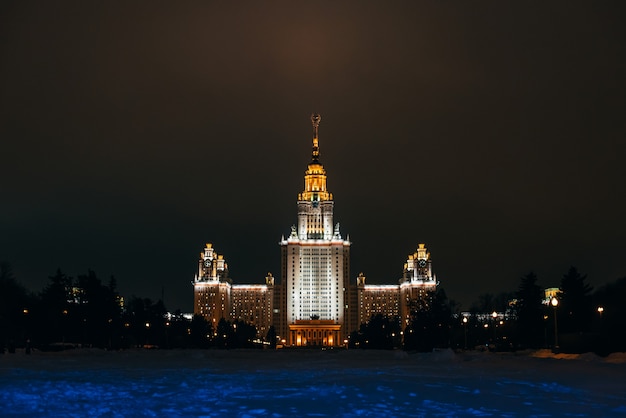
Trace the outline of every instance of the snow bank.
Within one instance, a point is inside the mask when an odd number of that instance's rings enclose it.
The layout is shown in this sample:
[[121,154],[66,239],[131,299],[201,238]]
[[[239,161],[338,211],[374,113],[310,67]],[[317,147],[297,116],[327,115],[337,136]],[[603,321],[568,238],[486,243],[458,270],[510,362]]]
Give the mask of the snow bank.
[[626,353],[622,352],[618,353],[612,353],[606,357],[605,361],[608,363],[621,364],[626,363]]
[[554,353],[550,350],[546,349],[542,349],[530,353],[531,357],[542,358],[549,358],[569,360],[577,360],[589,362],[598,362],[618,364],[622,363],[626,363],[626,353],[613,353],[605,358],[601,357],[594,353],[589,352],[580,354],[562,353]]

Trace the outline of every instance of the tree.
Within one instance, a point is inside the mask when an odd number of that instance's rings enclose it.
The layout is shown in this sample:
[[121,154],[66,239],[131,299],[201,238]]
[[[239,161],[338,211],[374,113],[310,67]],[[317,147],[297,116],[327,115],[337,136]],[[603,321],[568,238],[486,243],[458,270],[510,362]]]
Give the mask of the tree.
[[440,288],[435,291],[428,292],[422,297],[412,302],[410,309],[410,321],[404,332],[404,348],[407,350],[415,350],[423,352],[427,352],[431,351],[436,347],[445,347],[449,346],[450,340],[450,332],[452,317],[452,310],[451,305],[443,288]]
[[596,330],[600,337],[597,342],[595,351],[603,356],[611,352],[626,352],[626,333],[618,331],[621,330],[626,330],[626,277],[622,277],[614,282],[608,283],[597,290],[593,295],[593,307],[603,307],[603,312],[595,311],[596,322]]
[[379,313],[371,317],[370,321],[361,325],[359,333],[350,338],[356,338],[359,348],[386,349],[390,349],[399,344],[400,330],[399,318],[390,318]]
[[192,347],[201,348],[208,348],[210,344],[213,334],[213,329],[210,323],[201,315],[195,314],[192,319],[189,329],[190,329],[190,333],[191,343]]
[[0,264],[0,346],[9,345],[9,349],[16,344],[21,345],[29,338],[32,331],[30,318],[34,301],[33,296],[15,279],[11,265],[5,261]]
[[234,348],[253,347],[253,340],[256,338],[257,330],[255,326],[249,323],[245,322],[241,320],[237,320],[233,325],[234,333]]
[[154,302],[148,298],[140,298],[133,295],[129,300],[126,307],[125,319],[125,323],[128,323],[132,335],[133,343],[140,345],[164,345],[166,336],[165,333],[165,315],[167,311],[165,306],[161,300]]
[[450,340],[450,331],[452,320],[452,307],[450,302],[444,289],[440,287],[435,293],[432,305],[432,311],[434,323],[434,344],[438,347],[448,347]]
[[436,321],[432,309],[435,297],[435,292],[426,292],[426,294],[419,298],[411,301],[410,310],[410,318],[409,323],[404,331],[404,350],[416,350],[422,352],[429,352],[433,350],[435,346],[435,325]]
[[470,311],[477,313],[490,313],[494,311],[502,312],[506,310],[508,302],[514,295],[509,292],[502,292],[496,295],[489,293],[483,293],[478,296],[478,301],[472,304]]
[[544,328],[544,321],[543,317],[545,310],[543,303],[544,294],[543,290],[537,283],[537,275],[532,271],[521,278],[519,287],[516,294],[517,302],[515,309],[517,318],[517,334],[519,342],[524,345],[530,347],[540,347],[542,343]]
[[235,343],[234,338],[234,330],[231,323],[222,317],[219,321],[217,327],[215,341],[214,339],[215,345],[219,348],[234,348]]
[[40,343],[45,344],[55,342],[64,342],[68,336],[69,328],[69,321],[71,314],[71,307],[69,302],[70,292],[72,288],[72,278],[65,275],[59,267],[54,276],[49,276],[49,283],[43,290],[40,295],[38,311],[38,322],[40,325]]
[[572,266],[562,278],[560,289],[560,305],[558,309],[559,315],[559,326],[563,332],[580,332],[589,330],[593,314],[590,295],[593,288],[586,281],[588,275],[581,275],[576,268]]
[[269,342],[270,348],[276,348],[277,342],[277,336],[276,331],[274,325],[270,326],[267,333],[266,340]]
[[118,296],[114,289],[115,281],[113,277],[110,284],[114,287],[103,285],[94,271],[88,270],[87,275],[79,275],[76,282],[76,288],[79,293],[75,307],[80,327],[83,343],[100,347],[107,347],[111,346],[113,329],[114,325],[119,324],[121,316],[121,308],[118,304]]

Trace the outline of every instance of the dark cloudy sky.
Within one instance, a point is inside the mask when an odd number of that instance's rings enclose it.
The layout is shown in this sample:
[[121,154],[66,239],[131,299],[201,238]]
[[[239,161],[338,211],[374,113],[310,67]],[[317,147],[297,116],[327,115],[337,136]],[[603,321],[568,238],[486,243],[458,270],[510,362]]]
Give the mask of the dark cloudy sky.
[[571,264],[588,275],[594,287],[626,275],[626,69],[625,14],[610,2],[407,2],[211,2],[7,1],[0,8],[0,260],[11,262],[18,280],[33,290],[40,290],[58,267],[73,277],[92,268],[104,281],[114,274],[123,294],[158,298],[163,287],[168,308],[192,310],[192,281],[199,252],[207,241],[225,255],[236,283],[261,283],[268,270],[280,276],[279,240],[296,221],[296,200],[311,153],[310,113],[321,112],[320,138],[321,156],[335,200],[335,219],[352,241],[352,277],[364,271],[370,283],[396,283],[406,257],[422,241],[431,249],[434,270],[449,296],[467,307],[481,293],[515,290],[522,275],[533,269],[544,286],[555,286]]

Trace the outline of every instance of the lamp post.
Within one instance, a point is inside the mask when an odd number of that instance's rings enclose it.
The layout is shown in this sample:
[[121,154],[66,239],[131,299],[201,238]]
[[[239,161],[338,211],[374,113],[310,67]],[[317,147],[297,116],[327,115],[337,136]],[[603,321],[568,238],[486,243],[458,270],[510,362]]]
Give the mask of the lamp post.
[[551,300],[551,305],[553,306],[554,310],[554,346],[553,350],[556,354],[559,350],[558,339],[558,334],[557,313],[557,307],[559,303],[558,299],[554,296]]
[[146,322],[145,324],[146,330],[146,335],[144,348],[148,348],[149,342],[149,334],[150,326],[151,326],[150,322]]
[[605,333],[605,328],[603,320],[603,316],[604,308],[603,306],[598,306],[597,311],[599,315],[599,333],[602,345],[606,346],[602,348],[605,348],[607,352],[609,351],[610,341],[610,336],[609,332]]
[[493,311],[491,315],[492,315],[493,320],[494,340],[494,345],[495,347],[497,337],[496,334],[496,326],[497,312],[495,311]]
[[467,324],[468,320],[466,316],[464,316],[462,320],[464,328],[464,349],[467,350]]
[[114,319],[110,318],[106,321],[108,322],[109,330],[109,340],[108,342],[109,350],[112,350],[112,345],[113,329],[113,324],[112,326],[113,320]]
[[67,323],[68,310],[66,309],[65,308],[62,312],[62,336],[61,340],[63,348],[64,348],[65,342],[65,338]]

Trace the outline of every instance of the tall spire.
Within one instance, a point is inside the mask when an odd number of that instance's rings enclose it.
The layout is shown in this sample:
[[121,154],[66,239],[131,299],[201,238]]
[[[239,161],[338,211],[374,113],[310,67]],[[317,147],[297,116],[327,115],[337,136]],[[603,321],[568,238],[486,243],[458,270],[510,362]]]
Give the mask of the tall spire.
[[313,143],[312,158],[312,162],[317,163],[319,162],[319,153],[318,134],[318,130],[319,124],[321,120],[321,116],[317,113],[311,114],[311,120],[313,127]]
[[312,158],[305,173],[305,184],[304,191],[298,195],[298,201],[318,202],[323,201],[332,201],[332,194],[326,190],[326,173],[323,166],[319,161],[319,154],[318,129],[321,118],[320,114],[314,113],[310,116],[313,127],[313,143]]

